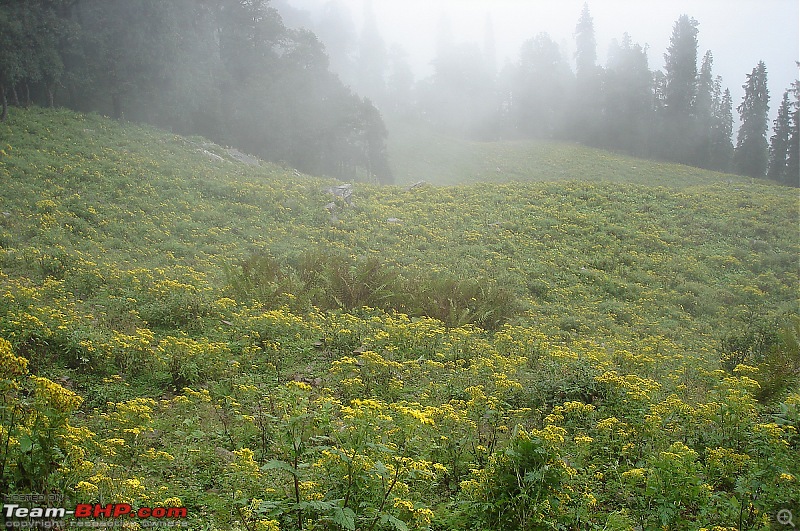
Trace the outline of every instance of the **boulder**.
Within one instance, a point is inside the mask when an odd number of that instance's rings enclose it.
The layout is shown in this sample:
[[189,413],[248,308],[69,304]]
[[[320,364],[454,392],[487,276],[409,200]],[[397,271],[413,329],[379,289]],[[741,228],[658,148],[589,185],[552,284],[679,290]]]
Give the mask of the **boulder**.
[[325,191],[335,196],[343,199],[348,206],[352,206],[353,185],[350,183],[344,183],[346,184],[326,188]]

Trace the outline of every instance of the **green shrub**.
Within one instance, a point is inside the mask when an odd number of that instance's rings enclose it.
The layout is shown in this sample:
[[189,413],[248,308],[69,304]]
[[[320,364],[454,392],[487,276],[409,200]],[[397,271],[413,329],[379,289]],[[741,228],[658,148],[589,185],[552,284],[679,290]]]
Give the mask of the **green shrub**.
[[451,327],[473,324],[486,329],[495,330],[499,328],[509,320],[521,312],[521,307],[517,297],[512,291],[487,278],[467,279],[460,279],[452,276],[440,275],[409,281],[408,291],[411,299],[412,313],[434,318]]
[[27,360],[14,354],[9,342],[0,337],[0,404],[0,472],[0,490],[4,493],[44,493],[61,490],[70,483],[62,471],[83,455],[81,436],[85,434],[70,425],[70,418],[82,403],[82,398],[73,392],[50,380],[30,374]]
[[756,364],[763,360],[767,352],[777,342],[777,335],[774,326],[767,318],[757,316],[751,311],[749,315],[739,318],[721,338],[719,350],[720,360],[724,368],[730,372],[737,366],[741,364]]
[[252,254],[239,262],[233,267],[228,267],[224,270],[225,286],[224,293],[234,299],[242,301],[256,301],[268,309],[276,309],[287,302],[286,294],[298,291],[296,284],[291,276],[291,271],[272,256],[262,252]]
[[755,396],[762,402],[770,402],[779,397],[788,390],[796,387],[800,378],[800,317],[796,315],[780,317],[753,317],[743,324],[729,331],[723,336],[719,350],[721,365],[731,373],[738,365],[749,365],[759,368],[755,376],[761,387]]
[[163,281],[150,288],[141,302],[138,309],[140,317],[151,326],[166,329],[192,331],[202,328],[201,318],[210,316],[212,312],[211,302],[206,292],[194,285],[181,283],[174,281]]
[[769,402],[781,396],[788,390],[797,388],[800,381],[800,316],[794,316],[778,332],[776,341],[766,353],[760,365],[757,379],[761,387],[756,397],[762,402]]
[[310,305],[326,310],[338,309],[351,312],[367,307],[438,319],[451,328],[471,324],[494,331],[522,312],[521,302],[513,291],[488,278],[463,279],[449,274],[428,275],[414,274],[402,276],[400,270],[375,257],[351,257],[342,253],[313,250],[305,253],[286,265],[266,254],[256,254],[242,261],[234,268],[227,271],[227,293],[238,299],[258,300],[266,308],[276,308],[290,299],[289,307],[306,307]]
[[484,525],[478,529],[529,530],[552,529],[556,528],[562,502],[559,495],[563,492],[562,485],[569,476],[567,466],[558,453],[557,444],[564,441],[557,427],[554,432],[550,426],[541,432],[528,433],[520,428],[504,451],[493,457],[486,469],[476,473],[476,477],[463,483],[464,490],[471,499],[472,504],[467,509],[472,515],[473,521]]
[[403,294],[398,272],[376,258],[370,257],[351,260],[341,255],[331,255],[325,264],[323,270],[326,300],[328,308],[332,304],[343,309],[357,309],[365,306],[388,310],[400,305],[400,300]]
[[197,341],[184,337],[167,336],[158,344],[157,351],[170,375],[172,383],[175,389],[180,389],[186,386],[221,377],[230,357],[230,353],[227,345],[220,343],[211,343],[207,341]]

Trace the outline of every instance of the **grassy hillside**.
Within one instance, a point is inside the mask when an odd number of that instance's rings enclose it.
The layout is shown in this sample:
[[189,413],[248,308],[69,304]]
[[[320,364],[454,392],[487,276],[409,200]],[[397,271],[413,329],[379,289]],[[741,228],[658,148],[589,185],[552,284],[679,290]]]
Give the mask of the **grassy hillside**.
[[246,159],[236,152],[193,138],[64,111],[29,109],[0,124],[0,409],[0,490],[12,493],[59,492],[73,501],[187,508],[189,526],[196,529],[597,529],[670,528],[767,529],[779,508],[800,509],[798,357],[798,204],[794,190],[683,167],[651,163],[572,146],[430,143],[406,179],[443,183],[466,177],[472,185],[402,188],[355,184],[351,204],[325,190],[337,183]]
[[572,180],[614,182],[651,185],[658,184],[671,187],[695,186],[699,184],[747,182],[749,178],[704,170],[694,167],[632,158],[574,144],[548,142],[533,140],[473,141],[451,137],[433,130],[422,121],[391,119],[389,125],[388,149],[390,162],[398,184],[411,184],[421,180],[438,185],[453,185],[474,182],[549,181]]

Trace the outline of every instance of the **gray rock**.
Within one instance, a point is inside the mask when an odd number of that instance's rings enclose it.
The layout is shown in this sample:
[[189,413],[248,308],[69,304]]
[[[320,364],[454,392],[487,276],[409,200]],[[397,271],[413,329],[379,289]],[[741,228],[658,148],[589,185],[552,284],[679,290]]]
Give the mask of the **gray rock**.
[[227,148],[226,152],[230,157],[239,162],[252,166],[260,166],[260,160],[256,157],[244,153],[234,148]]
[[352,206],[353,185],[350,183],[344,183],[346,184],[326,188],[325,191],[337,197],[341,197],[347,205]]
[[218,162],[223,162],[224,160],[222,157],[205,149],[204,149],[200,151],[203,154],[208,158],[213,161]]

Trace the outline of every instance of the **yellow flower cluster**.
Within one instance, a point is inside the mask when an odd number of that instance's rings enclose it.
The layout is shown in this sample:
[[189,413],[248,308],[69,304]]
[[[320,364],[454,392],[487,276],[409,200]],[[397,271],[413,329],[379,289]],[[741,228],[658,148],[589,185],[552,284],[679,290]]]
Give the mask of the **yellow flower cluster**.
[[35,384],[37,396],[46,406],[54,408],[64,413],[70,413],[79,407],[83,400],[80,396],[56,383],[48,379],[35,376],[30,376],[30,380]]
[[12,351],[11,344],[6,340],[0,337],[0,378],[5,379],[15,378],[23,375],[27,373],[27,368],[28,360],[22,357],[15,356]]

